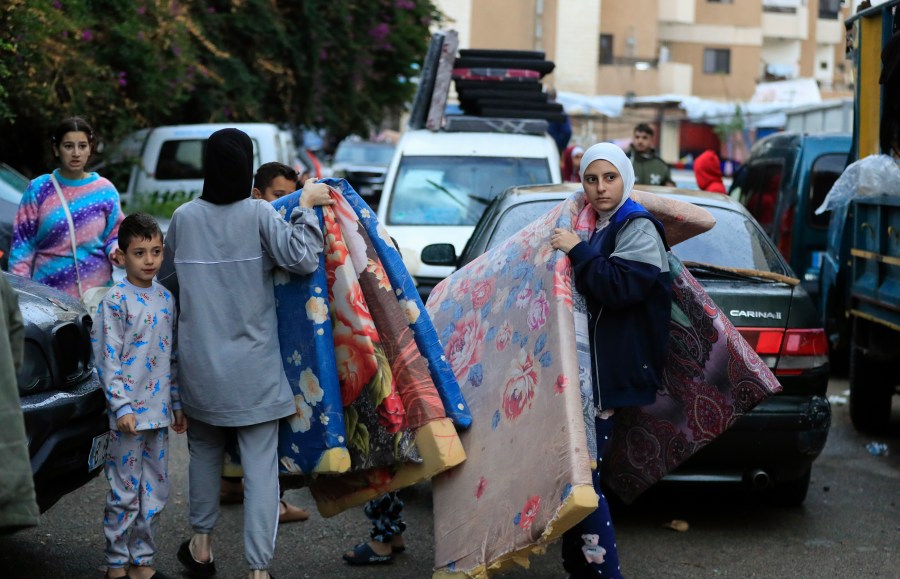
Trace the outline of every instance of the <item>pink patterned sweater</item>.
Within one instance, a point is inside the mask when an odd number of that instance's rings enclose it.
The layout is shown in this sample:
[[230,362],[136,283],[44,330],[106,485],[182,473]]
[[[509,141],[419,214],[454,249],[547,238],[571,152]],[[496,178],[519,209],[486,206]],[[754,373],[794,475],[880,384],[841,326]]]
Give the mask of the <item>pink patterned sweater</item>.
[[[67,219],[48,173],[34,179],[24,193],[15,218],[9,265],[10,271],[56,288],[78,298],[79,294]],[[112,265],[109,257],[117,247],[118,227],[123,218],[118,193],[113,184],[96,173],[89,173],[85,179],[74,181],[63,178],[57,169],[54,174],[66,199],[75,225],[78,269],[84,292],[93,287],[111,285]]]

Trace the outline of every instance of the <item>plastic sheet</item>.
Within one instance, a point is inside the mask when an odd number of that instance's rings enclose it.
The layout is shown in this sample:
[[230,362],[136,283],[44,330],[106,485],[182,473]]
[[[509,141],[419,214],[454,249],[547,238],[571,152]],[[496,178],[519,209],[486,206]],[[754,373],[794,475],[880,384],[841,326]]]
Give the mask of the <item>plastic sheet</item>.
[[852,199],[858,196],[889,195],[900,196],[900,168],[892,157],[887,155],[871,155],[849,165],[834,184],[820,207],[816,209],[815,214],[820,215],[827,211],[833,211],[840,207],[847,205]]

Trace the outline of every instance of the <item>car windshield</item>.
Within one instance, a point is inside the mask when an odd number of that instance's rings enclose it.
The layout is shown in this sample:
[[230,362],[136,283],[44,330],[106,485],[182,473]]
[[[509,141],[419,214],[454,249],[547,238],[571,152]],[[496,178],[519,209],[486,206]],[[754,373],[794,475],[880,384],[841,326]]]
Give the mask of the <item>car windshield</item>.
[[390,145],[373,144],[369,143],[360,142],[358,143],[342,143],[338,148],[333,159],[333,163],[338,164],[388,166],[392,159],[394,151],[394,147]]
[[551,181],[550,169],[546,159],[540,158],[412,156],[405,156],[401,159],[393,189],[387,223],[398,225],[475,225],[489,203],[502,191],[510,186],[547,183]]
[[[672,248],[674,252],[682,261],[702,263],[721,267],[749,269],[786,275],[790,275],[777,252],[764,234],[754,223],[739,212],[712,206],[704,206],[716,218],[716,226],[710,230],[680,243]],[[523,227],[558,205],[560,201],[539,201],[519,204],[506,211],[500,218],[488,243],[487,250],[496,247]]]
[[30,181],[12,168],[4,164],[0,163],[0,199],[13,203],[18,204],[24,191],[28,186]]

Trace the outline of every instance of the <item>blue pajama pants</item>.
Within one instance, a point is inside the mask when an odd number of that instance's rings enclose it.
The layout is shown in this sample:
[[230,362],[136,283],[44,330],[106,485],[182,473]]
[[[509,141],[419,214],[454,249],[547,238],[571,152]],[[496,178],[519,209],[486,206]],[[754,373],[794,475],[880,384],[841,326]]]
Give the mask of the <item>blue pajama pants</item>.
[[370,535],[373,541],[387,543],[391,541],[393,537],[401,535],[407,527],[401,516],[404,504],[396,492],[390,492],[378,498],[370,500],[364,507],[364,512],[373,525]]
[[606,419],[596,418],[598,466],[596,470],[592,471],[592,477],[594,488],[599,498],[598,508],[577,525],[563,534],[562,549],[563,565],[571,579],[604,578],[621,578],[614,533],[607,501],[600,487],[602,458],[612,435],[614,415]]
[[103,524],[106,541],[106,560],[109,568],[121,568],[129,565],[140,566],[152,566],[154,556],[157,550],[155,539],[159,516],[166,504],[169,495],[167,468],[168,460],[168,428],[139,431],[134,435],[111,430],[105,472],[110,488],[106,503]]

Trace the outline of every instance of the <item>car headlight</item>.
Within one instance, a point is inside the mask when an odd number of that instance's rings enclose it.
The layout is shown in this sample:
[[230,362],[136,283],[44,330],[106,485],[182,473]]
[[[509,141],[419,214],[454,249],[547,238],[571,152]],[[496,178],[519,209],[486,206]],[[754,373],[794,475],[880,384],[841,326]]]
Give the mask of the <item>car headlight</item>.
[[40,347],[31,340],[25,340],[24,347],[24,351],[23,364],[17,378],[20,394],[30,394],[50,389],[52,382],[52,377],[48,363],[44,354]]

